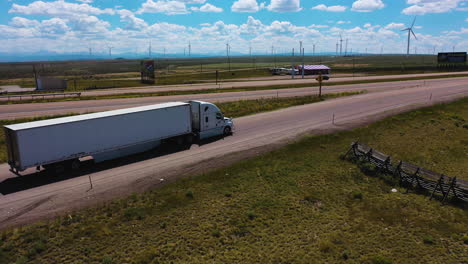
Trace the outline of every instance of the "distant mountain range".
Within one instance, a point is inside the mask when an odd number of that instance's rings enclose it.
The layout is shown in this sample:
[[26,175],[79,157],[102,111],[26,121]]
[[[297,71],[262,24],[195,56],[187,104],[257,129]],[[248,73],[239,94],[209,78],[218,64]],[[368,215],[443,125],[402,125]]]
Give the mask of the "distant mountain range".
[[[79,53],[64,53],[66,54],[50,52],[37,52],[39,53],[18,54],[4,53],[0,53],[0,62],[18,62],[41,61],[56,61],[79,60],[94,60],[117,59],[147,59],[148,55],[132,53],[113,53],[111,58],[108,54],[101,53],[97,54]],[[157,59],[166,58],[189,58],[188,55],[180,54],[171,54],[153,53],[152,57]],[[191,54],[190,58],[213,57],[223,57],[227,55],[220,53],[213,53],[211,54]],[[236,52],[232,52],[230,57],[250,56],[247,54]],[[329,53],[325,52],[323,53],[316,53],[315,56],[333,56],[337,54],[333,53]],[[253,54],[253,56],[271,56],[271,54]],[[291,54],[276,54],[276,56],[288,56]],[[305,56],[311,56],[314,54],[306,53]],[[349,53],[348,55],[352,54],[357,55],[357,53]]]

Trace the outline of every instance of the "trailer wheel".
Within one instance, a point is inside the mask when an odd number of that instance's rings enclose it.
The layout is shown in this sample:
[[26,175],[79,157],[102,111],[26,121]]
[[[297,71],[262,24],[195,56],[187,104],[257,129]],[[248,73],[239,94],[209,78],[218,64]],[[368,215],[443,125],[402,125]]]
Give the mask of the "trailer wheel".
[[227,126],[224,128],[223,134],[224,132],[224,136],[227,136],[231,134],[231,127]]
[[187,135],[185,138],[185,142],[187,145],[191,145],[193,142],[193,136],[191,135]]
[[75,159],[70,161],[70,165],[69,165],[71,170],[74,171],[76,171],[80,169],[81,165],[81,163],[79,159]]
[[179,136],[179,137],[176,138],[176,144],[180,146],[184,144],[184,137]]
[[53,172],[56,174],[60,174],[65,172],[66,168],[65,163],[63,162],[58,162],[53,165]]

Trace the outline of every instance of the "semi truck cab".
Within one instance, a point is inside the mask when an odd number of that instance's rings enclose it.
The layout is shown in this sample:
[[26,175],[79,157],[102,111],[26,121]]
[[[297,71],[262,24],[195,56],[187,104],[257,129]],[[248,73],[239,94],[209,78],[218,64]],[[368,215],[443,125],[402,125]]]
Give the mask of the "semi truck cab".
[[191,106],[192,122],[192,128],[194,132],[198,134],[199,139],[204,139],[215,136],[220,135],[227,135],[231,134],[234,127],[233,122],[231,118],[226,118],[221,111],[216,105],[207,102],[199,101],[189,101]]

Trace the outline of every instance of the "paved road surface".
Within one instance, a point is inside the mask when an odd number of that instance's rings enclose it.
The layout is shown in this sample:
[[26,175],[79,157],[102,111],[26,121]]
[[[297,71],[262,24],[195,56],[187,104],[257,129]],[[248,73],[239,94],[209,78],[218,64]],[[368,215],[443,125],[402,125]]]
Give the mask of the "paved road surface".
[[[25,117],[49,115],[55,115],[69,113],[80,113],[93,112],[152,104],[173,101],[204,100],[202,101],[216,102],[235,101],[241,99],[250,99],[280,97],[288,97],[309,95],[318,93],[318,87],[313,87],[309,88],[297,88],[274,90],[270,90],[243,92],[216,93],[210,94],[183,95],[173,96],[149,97],[102,100],[91,100],[64,102],[8,105],[0,105],[0,120],[20,118]],[[375,91],[381,91],[407,88],[425,86],[443,86],[467,83],[468,77],[461,77],[459,78],[406,81],[397,82],[345,85],[340,85],[327,87],[323,87],[323,93],[332,93],[348,91],[358,91],[362,90]]]
[[[9,174],[5,165],[0,165],[0,190],[18,189],[18,191],[0,197],[0,228],[52,216],[70,209],[94,204],[100,201],[142,190],[172,180],[178,176],[224,165],[243,159],[251,153],[259,152],[285,143],[306,132],[313,131],[317,132],[351,128],[391,114],[437,102],[448,101],[468,95],[468,87],[465,82],[458,81],[432,85],[365,94],[340,98],[319,103],[300,106],[235,119],[236,130],[233,136],[200,146],[193,145],[191,149],[107,169],[49,184],[34,187],[34,176],[15,177]],[[334,113],[336,124],[330,123]],[[90,190],[90,178],[94,188]],[[428,100],[432,93],[432,101]]]

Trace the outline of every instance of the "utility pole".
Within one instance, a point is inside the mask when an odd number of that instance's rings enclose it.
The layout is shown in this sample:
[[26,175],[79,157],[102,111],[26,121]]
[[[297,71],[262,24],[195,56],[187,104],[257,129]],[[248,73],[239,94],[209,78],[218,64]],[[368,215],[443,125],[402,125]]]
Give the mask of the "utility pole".
[[302,41],[301,41],[299,41],[300,45],[300,50],[299,48],[300,54],[301,56],[302,54],[301,55],[303,49],[302,47],[303,43]]
[[348,39],[346,39],[345,50],[345,56],[347,56],[348,46]]
[[294,60],[294,47],[292,50],[291,68],[291,76],[293,80],[295,76]]
[[228,67],[229,71],[231,71],[230,60],[230,53],[229,55],[230,51],[230,46],[228,42],[226,45],[226,52],[228,63]]
[[304,49],[303,47],[301,53],[302,51],[302,79],[304,79],[304,76],[305,72],[304,74],[305,68],[304,70],[305,65],[304,58]]
[[149,58],[153,57],[152,56],[152,47],[151,42],[150,40],[148,50]]

